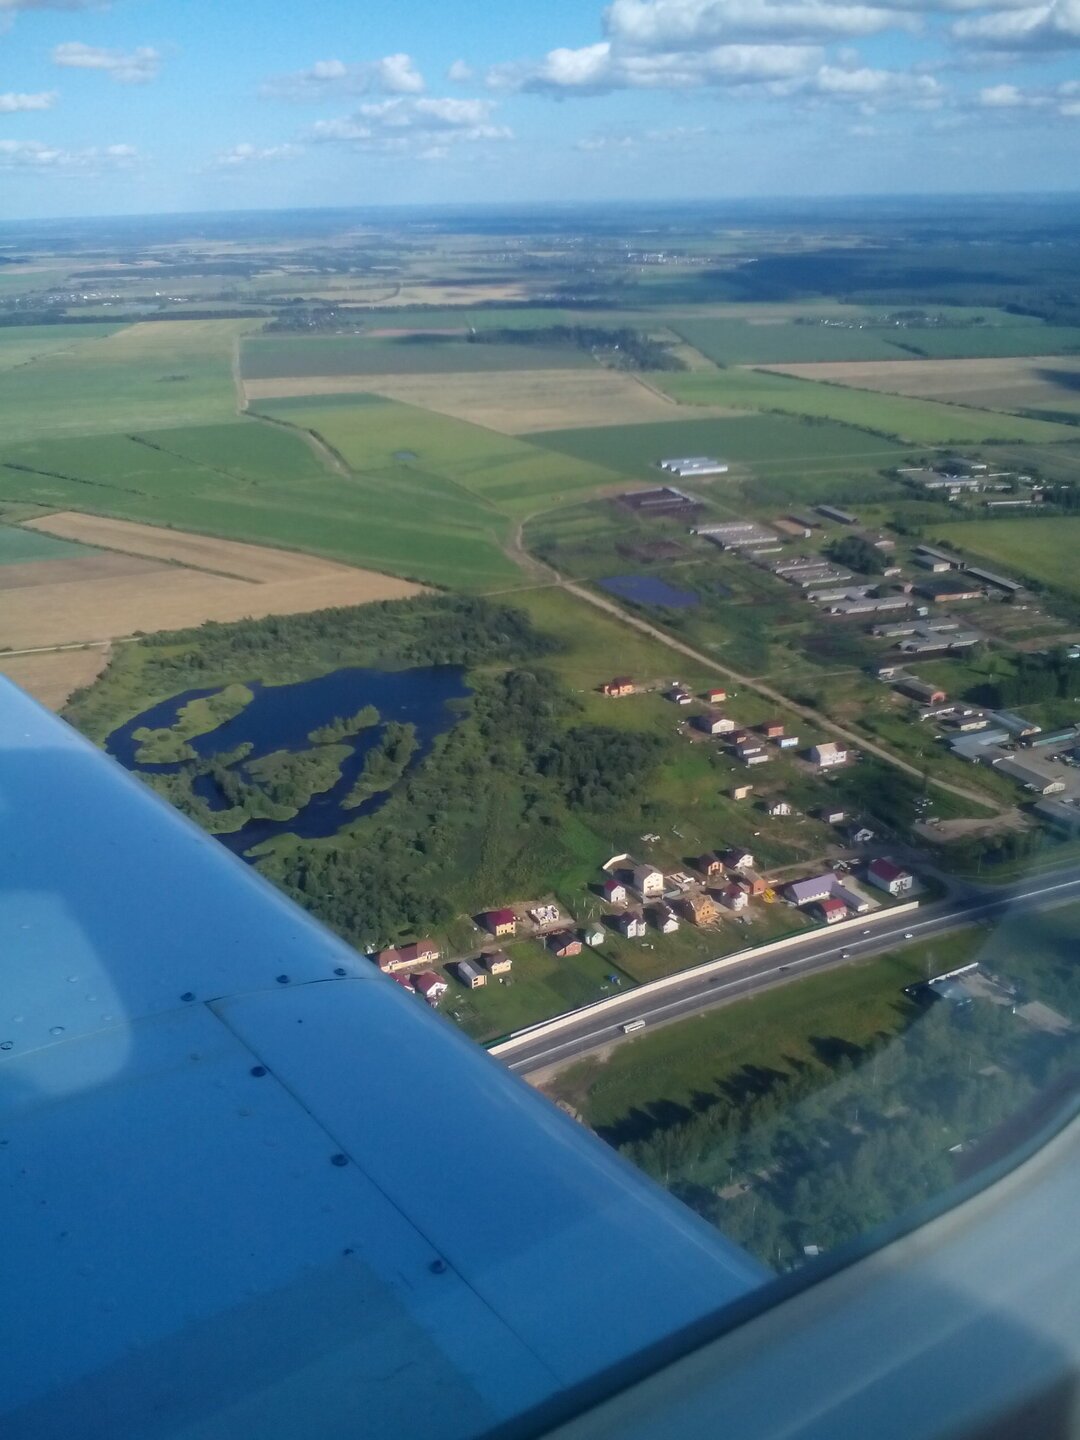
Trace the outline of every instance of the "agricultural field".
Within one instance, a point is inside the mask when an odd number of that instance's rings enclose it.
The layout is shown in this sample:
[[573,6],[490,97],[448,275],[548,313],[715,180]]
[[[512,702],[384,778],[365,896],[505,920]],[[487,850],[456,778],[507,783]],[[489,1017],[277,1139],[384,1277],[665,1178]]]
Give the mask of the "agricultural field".
[[803,364],[771,367],[774,371],[806,380],[992,410],[1060,413],[1074,411],[1080,419],[1080,358],[1043,356],[1023,359],[909,360]]
[[[95,552],[86,546],[19,526],[0,524],[0,567],[23,567],[34,563],[87,557]],[[18,585],[19,581],[13,569],[10,576],[0,576],[0,588],[6,588],[5,581]]]
[[395,460],[356,475],[304,432],[247,419],[228,426],[48,440],[0,449],[0,502],[23,502],[59,509],[90,510],[119,518],[307,552],[429,583],[480,589],[520,584],[521,570],[504,552],[510,522],[498,511],[451,480],[418,472]]
[[358,476],[379,470],[446,485],[487,505],[495,516],[512,515],[557,505],[582,493],[619,485],[619,475],[598,464],[573,464],[544,448],[419,408],[369,396],[358,404],[349,397],[332,397],[328,400],[261,401],[257,412],[320,436]]
[[[858,461],[863,470],[902,464],[903,448],[894,443],[844,424],[812,423],[796,416],[752,414],[700,419],[690,407],[679,419],[641,424],[537,432],[527,438],[585,461],[600,464],[633,477],[658,483],[660,473],[656,467],[661,458],[676,455],[715,454],[726,460],[767,472],[774,466],[797,467],[800,473],[825,469],[834,474],[837,465]],[[707,482],[710,492],[722,491],[728,482],[723,475]]]
[[56,353],[74,351],[95,340],[104,338],[116,332],[119,326],[103,324],[85,324],[0,327],[0,371],[21,367],[39,359]]
[[965,522],[935,526],[935,535],[971,558],[977,557],[1017,578],[1026,576],[1080,598],[1080,517],[1065,517]]
[[247,322],[213,321],[141,323],[16,368],[0,370],[0,434],[5,445],[30,440],[220,422],[235,417],[236,396],[232,372],[233,344]]
[[866,310],[847,317],[805,315],[771,319],[759,313],[766,307],[749,305],[745,317],[678,318],[668,321],[672,329],[714,362],[721,365],[786,365],[801,363],[885,362],[923,356],[964,359],[999,356],[1058,355],[1080,352],[1080,328],[1048,326],[993,312],[988,316],[958,312],[939,323],[890,321],[887,311]]
[[508,344],[473,344],[463,339],[417,334],[379,339],[368,336],[288,337],[274,335],[247,339],[241,347],[242,374],[245,381],[298,377],[389,375],[439,375],[463,372],[490,372],[593,368],[594,363],[586,353],[570,345],[533,346]]
[[0,674],[13,682],[49,709],[60,712],[75,691],[93,684],[110,662],[110,646],[102,645],[75,649],[53,650],[34,654],[12,655],[0,651]]
[[385,375],[246,381],[244,392],[257,409],[261,400],[290,396],[370,393],[506,434],[522,435],[532,431],[634,423],[671,418],[677,413],[677,402],[654,388],[648,378],[594,366],[590,369],[460,373],[440,375]]
[[[851,389],[834,383],[817,383],[763,370],[732,368],[712,374],[705,372],[656,375],[655,384],[685,405],[725,405],[798,416],[817,421],[830,421],[895,439],[900,443],[932,446],[1007,441],[1042,443],[1066,442],[1076,437],[1068,426],[931,401]],[[807,449],[818,454],[817,443]]]
[[[61,561],[31,563],[28,568],[37,582],[6,589],[0,613],[0,649],[14,650],[112,640],[141,630],[152,631],[221,621],[402,598],[418,593],[418,588],[403,581],[294,553],[276,551],[84,514],[63,512],[30,523],[28,532],[41,540],[92,544],[99,553]],[[1,576],[21,567],[5,566]]]

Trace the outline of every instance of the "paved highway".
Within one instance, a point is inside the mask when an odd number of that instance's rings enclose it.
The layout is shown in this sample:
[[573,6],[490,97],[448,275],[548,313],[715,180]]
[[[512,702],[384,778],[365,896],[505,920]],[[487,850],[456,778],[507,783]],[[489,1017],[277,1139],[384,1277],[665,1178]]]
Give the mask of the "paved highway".
[[583,1014],[579,1023],[521,1044],[501,1057],[512,1070],[524,1076],[559,1067],[623,1037],[622,1025],[639,1018],[649,1025],[669,1023],[760,990],[903,946],[908,935],[918,941],[977,922],[1080,900],[1080,875],[1074,867],[1067,871],[1048,872],[1015,885],[942,900],[895,919],[868,925],[855,921],[840,930],[818,931],[785,951],[758,958],[751,956],[715,974],[689,978],[686,982],[599,1015]]

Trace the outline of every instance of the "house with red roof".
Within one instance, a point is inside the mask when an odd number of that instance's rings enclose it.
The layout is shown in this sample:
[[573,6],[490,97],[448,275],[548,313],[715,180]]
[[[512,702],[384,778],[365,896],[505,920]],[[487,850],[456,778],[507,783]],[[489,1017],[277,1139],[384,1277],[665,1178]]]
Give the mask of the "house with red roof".
[[833,896],[829,896],[818,902],[817,909],[825,923],[830,925],[842,920],[848,915],[848,908],[840,898]]
[[888,859],[880,858],[871,862],[867,868],[867,878],[870,883],[895,897],[908,892],[912,889],[914,881],[912,874]]
[[487,912],[483,918],[484,927],[495,937],[512,936],[516,934],[517,916],[512,908],[503,908]]
[[424,971],[412,976],[412,983],[416,991],[432,1006],[436,1006],[448,989],[448,983],[433,971]]

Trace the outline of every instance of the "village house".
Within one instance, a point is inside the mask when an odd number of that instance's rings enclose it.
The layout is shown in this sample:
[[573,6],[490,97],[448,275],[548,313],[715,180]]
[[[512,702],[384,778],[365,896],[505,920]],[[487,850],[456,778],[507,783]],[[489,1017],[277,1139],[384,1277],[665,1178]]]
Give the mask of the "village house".
[[487,984],[488,977],[486,973],[468,960],[462,960],[457,962],[454,968],[458,980],[470,990],[481,988]]
[[838,825],[844,822],[846,818],[846,812],[842,809],[826,809],[819,811],[820,818],[824,823]]
[[828,926],[846,918],[848,913],[847,907],[841,898],[830,896],[818,901],[816,907],[820,916]]
[[734,876],[735,883],[752,898],[757,898],[764,894],[767,887],[764,878],[756,872],[748,869],[740,872]]
[[685,896],[681,902],[684,914],[689,921],[696,926],[702,926],[715,922],[719,917],[719,909],[714,900],[708,894],[698,894]]
[[741,758],[747,766],[754,766],[770,762],[771,757],[766,752],[759,750],[755,750],[750,753],[744,753]]
[[607,937],[603,927],[596,925],[589,925],[582,930],[582,937],[584,944],[592,948],[596,948],[604,944]]
[[718,893],[721,902],[730,910],[737,913],[746,909],[749,904],[749,896],[746,891],[732,881],[722,888]]
[[737,747],[736,753],[739,758],[745,761],[749,759],[764,754],[762,744],[752,741]]
[[406,974],[398,972],[390,976],[392,981],[415,998],[417,992],[413,989],[412,977]]
[[790,803],[785,800],[778,799],[769,802],[766,808],[769,816],[774,817],[786,817],[792,815],[792,807]]
[[781,736],[778,741],[778,747],[782,750],[792,750],[798,748],[800,740],[798,735]]
[[735,721],[718,712],[711,711],[694,718],[694,725],[708,735],[716,735],[729,734],[736,729]]
[[848,750],[834,741],[826,741],[812,747],[810,753],[811,762],[821,769],[831,768],[845,763],[848,758]]
[[652,908],[650,915],[655,928],[663,935],[674,933],[679,930],[679,921],[673,910],[665,903],[661,902]]
[[833,894],[836,879],[830,871],[825,873],[792,882],[785,887],[785,895],[795,906],[802,907],[823,900]]
[[754,742],[754,738],[751,732],[746,729],[739,729],[737,730],[733,728],[730,737],[730,742],[733,747],[737,748]]
[[436,1007],[441,999],[448,989],[448,984],[436,972],[428,970],[417,974],[412,977],[413,988],[431,1005]]
[[869,900],[861,893],[839,881],[834,884],[832,893],[834,897],[842,901],[852,913],[863,914],[871,908]]
[[723,704],[728,700],[728,692],[722,688],[712,688],[706,692],[704,698],[708,704],[713,705]]
[[763,724],[760,728],[762,734],[768,739],[777,740],[784,736],[785,726],[781,723],[774,721]]
[[847,829],[847,838],[851,844],[864,844],[874,840],[875,832],[864,824],[854,824]]
[[438,962],[441,952],[431,939],[425,939],[400,947],[394,947],[377,952],[375,962],[384,973],[392,974],[397,971],[408,969],[418,964],[432,964]]
[[914,881],[912,874],[885,858],[879,858],[871,862],[867,869],[867,878],[870,883],[895,897],[908,892],[912,889]]
[[502,975],[510,972],[512,968],[512,962],[509,956],[502,950],[482,951],[478,958],[481,965],[492,975]]
[[626,911],[616,918],[616,925],[622,935],[628,939],[636,939],[643,938],[646,933],[646,924],[643,914],[637,911]]
[[707,879],[724,874],[724,865],[722,859],[713,852],[708,852],[696,858],[695,866]]
[[731,799],[738,801],[748,799],[754,788],[753,784],[744,784],[735,785],[731,791]]
[[483,921],[485,928],[496,938],[516,935],[517,919],[514,909],[504,908],[487,912]]
[[622,905],[626,903],[628,898],[627,886],[620,880],[613,876],[607,879],[602,886],[602,894],[609,903],[616,905]]
[[666,885],[663,873],[655,867],[646,864],[635,867],[633,874],[633,881],[634,887],[645,900],[656,899],[663,895]]
[[546,940],[547,947],[557,958],[569,958],[582,954],[582,943],[572,931],[559,931],[548,936]]
[[726,870],[748,870],[754,867],[754,857],[752,853],[741,847],[732,847],[722,852],[721,858]]
[[630,677],[616,677],[602,686],[602,693],[611,698],[620,698],[634,693],[636,688],[635,681]]

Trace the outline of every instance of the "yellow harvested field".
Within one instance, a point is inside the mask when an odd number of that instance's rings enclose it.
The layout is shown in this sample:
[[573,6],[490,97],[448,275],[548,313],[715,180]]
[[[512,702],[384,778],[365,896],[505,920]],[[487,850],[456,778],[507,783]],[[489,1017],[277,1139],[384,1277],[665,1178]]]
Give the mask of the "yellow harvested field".
[[92,683],[108,663],[111,648],[105,645],[86,649],[67,649],[27,655],[0,656],[0,674],[9,678],[48,708],[59,711],[74,691]]
[[[514,435],[540,431],[679,419],[679,404],[631,374],[605,370],[559,369],[419,375],[412,374],[276,378],[244,382],[248,401],[304,395],[372,393],[479,425],[503,434]],[[694,420],[744,412],[715,407],[694,407]]]
[[422,593],[422,587],[403,580],[310,556],[73,512],[61,512],[31,522],[34,529],[161,564],[153,573],[102,573],[92,560],[68,562],[69,576],[6,591],[0,611],[0,650],[109,640],[133,634],[197,625],[209,620],[228,621],[403,598]]
[[800,378],[905,396],[1008,411],[1019,409],[1080,409],[1080,359],[1050,356],[1044,357],[934,360],[926,359],[790,364],[753,367]]

